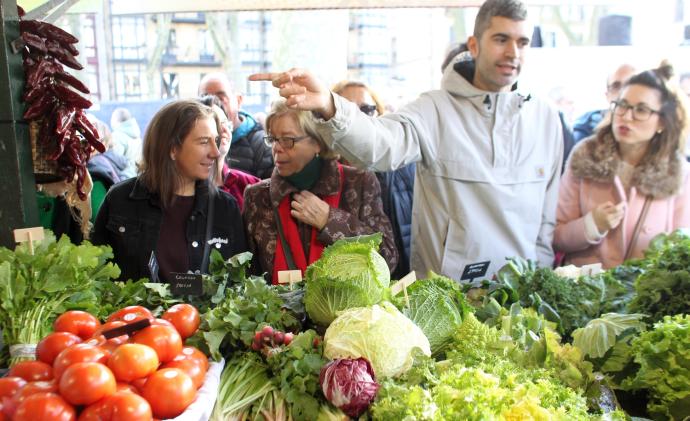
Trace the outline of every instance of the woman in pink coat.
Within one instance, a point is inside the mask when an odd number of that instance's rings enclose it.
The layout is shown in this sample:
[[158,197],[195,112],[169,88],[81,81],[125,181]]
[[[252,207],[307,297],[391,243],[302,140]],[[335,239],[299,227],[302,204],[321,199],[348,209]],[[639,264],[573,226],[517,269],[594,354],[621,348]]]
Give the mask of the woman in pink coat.
[[602,126],[596,134],[577,145],[571,156],[560,187],[554,243],[554,250],[565,253],[565,263],[580,265],[601,262],[605,268],[615,267],[628,258],[641,257],[653,236],[690,225],[690,169],[683,156],[682,136],[686,123],[686,112],[676,93],[665,84],[673,71],[668,65],[657,69],[644,72],[634,76],[626,83],[617,101],[612,102],[611,112],[612,120]]

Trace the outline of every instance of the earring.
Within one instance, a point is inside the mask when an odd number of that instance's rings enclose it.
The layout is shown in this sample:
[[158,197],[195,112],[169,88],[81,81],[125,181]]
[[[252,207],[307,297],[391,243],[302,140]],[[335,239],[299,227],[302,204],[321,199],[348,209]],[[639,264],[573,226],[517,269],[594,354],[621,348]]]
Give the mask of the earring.
[[656,130],[658,131],[655,133],[660,134],[663,132],[663,129],[658,129],[660,130]]
[[317,158],[319,158],[320,155],[318,151],[315,156]]

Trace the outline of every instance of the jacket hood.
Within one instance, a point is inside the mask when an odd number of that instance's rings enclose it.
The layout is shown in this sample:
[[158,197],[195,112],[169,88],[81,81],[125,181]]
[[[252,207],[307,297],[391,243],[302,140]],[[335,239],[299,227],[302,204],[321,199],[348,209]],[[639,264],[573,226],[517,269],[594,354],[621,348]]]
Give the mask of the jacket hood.
[[132,118],[120,123],[118,126],[113,128],[113,132],[121,132],[126,134],[132,138],[141,138],[141,130],[135,118]]
[[[576,177],[584,178],[599,182],[612,183],[619,169],[621,162],[616,143],[611,133],[606,133],[599,139],[595,136],[588,138],[577,145],[573,151],[568,165]],[[680,153],[676,153],[672,158],[655,163],[644,159],[635,167],[631,184],[644,195],[658,199],[673,196],[680,191],[683,181],[683,166],[684,160]]]
[[472,84],[475,70],[475,62],[469,52],[464,52],[459,55],[452,64],[448,65],[445,70],[441,81],[442,89],[448,91],[451,95],[465,98],[471,101],[478,110],[491,110],[492,105],[497,101],[499,97],[504,97],[515,104],[519,108],[526,101],[530,99],[531,95],[524,95],[519,92],[517,82],[513,84],[510,92],[492,92],[483,90],[476,87]]

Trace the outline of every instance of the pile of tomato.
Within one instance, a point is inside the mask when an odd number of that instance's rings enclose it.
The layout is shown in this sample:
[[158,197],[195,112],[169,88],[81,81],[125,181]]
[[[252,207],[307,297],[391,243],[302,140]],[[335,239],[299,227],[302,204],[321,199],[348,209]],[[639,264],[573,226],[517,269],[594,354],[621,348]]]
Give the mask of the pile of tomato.
[[[159,318],[155,318],[149,310],[140,306],[126,307],[110,315],[103,325],[91,314],[80,311],[68,311],[57,318],[53,326],[55,331],[41,340],[36,349],[36,360],[20,362],[11,367],[7,377],[0,379],[0,421],[72,420],[87,421],[132,421],[173,418],[181,414],[195,400],[197,390],[203,383],[208,366],[208,358],[198,349],[182,345],[185,339],[194,334],[200,323],[199,314],[196,308],[187,304],[179,304],[172,307]],[[149,326],[137,331],[108,339],[102,334],[109,330],[142,321],[147,318]]]

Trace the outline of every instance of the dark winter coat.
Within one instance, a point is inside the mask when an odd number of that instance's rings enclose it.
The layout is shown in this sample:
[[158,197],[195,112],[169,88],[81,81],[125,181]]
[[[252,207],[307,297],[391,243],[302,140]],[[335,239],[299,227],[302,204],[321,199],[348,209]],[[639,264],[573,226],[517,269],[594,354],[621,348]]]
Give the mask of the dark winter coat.
[[[244,120],[241,126],[235,130],[228,155],[227,154],[226,161],[230,168],[240,170],[262,179],[270,178],[274,167],[271,148],[264,143],[265,132],[262,126],[246,113],[240,113]],[[239,130],[244,130],[238,138],[236,132]],[[246,129],[247,124],[250,128]]]
[[[150,192],[140,183],[138,178],[133,178],[111,187],[98,214],[91,237],[93,244],[100,245],[109,245],[113,248],[114,260],[122,272],[119,280],[138,279],[150,276],[148,265],[152,253],[157,245],[163,213],[158,195]],[[214,216],[210,242],[226,259],[236,254],[248,250],[241,216],[236,200],[224,192],[218,191],[214,199]],[[203,255],[209,192],[204,182],[197,182],[194,206],[186,227],[165,227],[165,229],[185,229],[188,243],[189,270],[195,271],[200,268]]]
[[415,164],[411,164],[397,170],[386,172],[377,172],[376,176],[381,186],[381,195],[384,213],[389,217],[392,227],[399,258],[398,264],[392,274],[392,279],[399,279],[410,271],[409,263],[410,255],[411,226],[415,171]]

